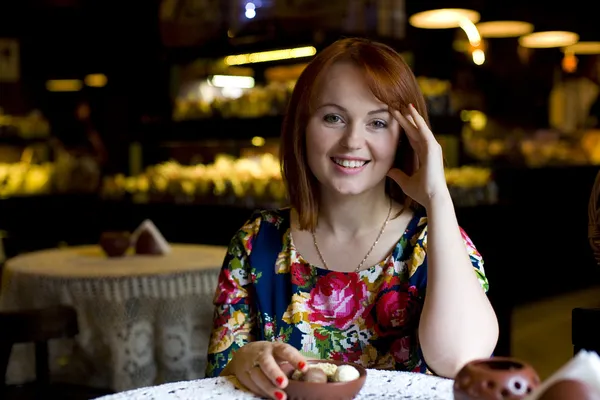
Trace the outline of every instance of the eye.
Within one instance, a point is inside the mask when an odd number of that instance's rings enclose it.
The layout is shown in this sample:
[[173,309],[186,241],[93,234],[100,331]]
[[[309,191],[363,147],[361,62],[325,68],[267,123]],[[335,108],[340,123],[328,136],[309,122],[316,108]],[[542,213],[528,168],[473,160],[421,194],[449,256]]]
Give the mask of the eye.
[[334,114],[328,114],[323,117],[323,120],[327,123],[331,124],[335,124],[343,122],[342,118],[338,115]]
[[385,129],[388,125],[386,121],[382,120],[375,120],[370,123],[370,124],[373,128],[380,129]]

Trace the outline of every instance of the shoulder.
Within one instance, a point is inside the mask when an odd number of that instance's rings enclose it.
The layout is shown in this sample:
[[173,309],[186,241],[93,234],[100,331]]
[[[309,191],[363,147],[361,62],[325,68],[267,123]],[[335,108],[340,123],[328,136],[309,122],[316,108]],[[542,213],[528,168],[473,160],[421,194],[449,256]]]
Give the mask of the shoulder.
[[[408,230],[409,242],[413,247],[427,249],[428,223],[428,219],[426,213],[422,211],[415,212],[411,221],[407,229]],[[463,228],[459,225],[461,236],[465,245],[470,252],[477,253],[476,248],[470,237]]]
[[284,224],[289,223],[290,215],[290,208],[281,208],[279,209],[271,209],[255,210],[249,220],[253,225],[259,225],[264,222],[265,224],[272,225],[278,228]]
[[255,210],[234,236],[233,241],[237,247],[243,247],[245,253],[249,255],[251,252],[253,247],[253,243],[261,228],[267,231],[278,230],[284,229],[287,224],[289,224],[289,209],[282,208],[284,209],[262,210]]
[[423,209],[412,210],[412,215],[409,223],[407,227],[407,232],[409,241],[413,246],[417,244],[421,246],[426,246],[427,238],[427,231],[428,221],[426,213]]

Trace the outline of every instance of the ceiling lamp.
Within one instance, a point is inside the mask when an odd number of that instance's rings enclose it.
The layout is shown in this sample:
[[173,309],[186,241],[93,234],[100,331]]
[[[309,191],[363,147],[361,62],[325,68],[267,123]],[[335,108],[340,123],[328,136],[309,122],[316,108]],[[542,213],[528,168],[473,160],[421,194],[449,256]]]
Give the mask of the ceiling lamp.
[[537,32],[522,36],[519,39],[519,43],[522,47],[531,48],[549,48],[570,46],[576,43],[579,39],[579,35],[573,32],[565,31],[546,31],[542,32]]
[[534,28],[533,24],[527,22],[521,21],[503,20],[505,21],[492,21],[479,23],[476,26],[481,36],[485,38],[501,38],[516,37],[528,34],[533,32]]
[[239,65],[264,62],[268,62],[289,59],[309,57],[315,55],[317,51],[315,47],[311,46],[305,46],[307,47],[302,47],[286,49],[266,51],[246,54],[232,55],[225,57],[224,61],[226,65],[232,66],[233,65]]
[[467,20],[473,23],[477,23],[480,19],[480,14],[476,11],[467,9],[451,8],[447,8],[443,9],[436,9],[417,13],[412,15],[409,19],[409,23],[414,27],[426,29],[438,29],[457,28],[461,26],[461,22]]
[[600,54],[600,41],[582,41],[571,45],[567,46],[562,49],[564,53],[577,54]]

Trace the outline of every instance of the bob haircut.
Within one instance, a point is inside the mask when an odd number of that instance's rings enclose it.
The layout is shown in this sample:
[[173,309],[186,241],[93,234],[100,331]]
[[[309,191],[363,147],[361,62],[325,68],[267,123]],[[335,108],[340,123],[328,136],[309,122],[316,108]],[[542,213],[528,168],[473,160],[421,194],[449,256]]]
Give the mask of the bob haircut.
[[[411,102],[429,125],[425,101],[413,72],[398,53],[387,45],[360,38],[345,38],[335,42],[318,53],[301,74],[293,91],[282,126],[280,152],[282,172],[286,185],[290,205],[298,212],[300,229],[313,231],[316,227],[319,208],[319,183],[308,167],[306,145],[306,131],[308,123],[317,105],[322,79],[333,64],[345,62],[351,63],[363,71],[368,86],[376,98],[392,109],[404,110]],[[416,159],[414,151],[407,140],[399,140],[393,166],[400,169],[410,176],[416,170]],[[404,194],[397,184],[388,180],[385,191],[396,201],[402,203],[408,208],[417,205]]]

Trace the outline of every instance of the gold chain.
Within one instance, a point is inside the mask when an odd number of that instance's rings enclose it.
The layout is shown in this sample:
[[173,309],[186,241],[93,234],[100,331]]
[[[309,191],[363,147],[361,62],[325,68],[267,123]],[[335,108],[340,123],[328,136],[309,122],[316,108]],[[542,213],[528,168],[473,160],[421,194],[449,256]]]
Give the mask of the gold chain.
[[[354,272],[359,272],[367,260],[371,253],[378,243],[379,240],[384,232],[387,225],[388,224],[392,209],[392,200],[390,197],[390,204],[387,216],[381,228],[377,237],[371,247],[357,267]],[[325,269],[330,270],[326,262],[325,261],[323,256],[318,245],[316,236],[313,230],[312,234],[314,245],[316,249],[320,259]]]

